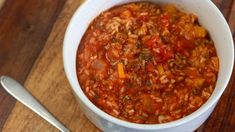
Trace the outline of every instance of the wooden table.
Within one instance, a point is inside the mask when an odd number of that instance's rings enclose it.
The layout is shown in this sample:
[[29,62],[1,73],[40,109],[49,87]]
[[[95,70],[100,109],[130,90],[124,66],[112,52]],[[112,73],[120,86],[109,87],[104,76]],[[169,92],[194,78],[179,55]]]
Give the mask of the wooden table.
[[[69,84],[64,73],[62,59],[62,50],[63,38],[66,27],[74,11],[78,8],[81,3],[81,0],[6,0],[0,11],[0,75],[8,75],[13,77],[23,83],[33,95],[40,100],[42,104],[46,106],[57,118],[73,131],[100,131],[92,124],[91,124],[81,112],[75,99],[71,92]],[[17,102],[0,88],[0,131],[9,132],[15,132],[22,131],[26,132],[57,131],[57,130],[21,104]],[[227,132],[235,131],[235,80],[235,70],[229,84],[220,101],[210,117],[197,131],[220,132],[222,131]],[[212,0],[222,12],[229,24],[234,37],[235,39],[235,0]]]

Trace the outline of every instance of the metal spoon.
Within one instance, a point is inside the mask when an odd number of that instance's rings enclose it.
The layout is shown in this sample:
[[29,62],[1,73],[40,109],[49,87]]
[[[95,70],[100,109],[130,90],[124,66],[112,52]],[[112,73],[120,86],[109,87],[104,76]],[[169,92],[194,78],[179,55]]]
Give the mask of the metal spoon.
[[29,108],[43,118],[47,121],[52,125],[58,129],[63,132],[70,132],[68,131],[70,130],[65,127],[51,114],[33,97],[22,85],[15,80],[9,77],[5,76],[1,76],[0,78],[0,82],[4,89],[11,95],[23,104]]

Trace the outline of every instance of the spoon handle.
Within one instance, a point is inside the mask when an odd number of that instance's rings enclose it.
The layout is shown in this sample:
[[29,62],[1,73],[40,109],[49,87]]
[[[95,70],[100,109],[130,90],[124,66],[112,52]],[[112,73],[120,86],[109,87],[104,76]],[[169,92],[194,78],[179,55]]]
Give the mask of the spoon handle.
[[29,108],[43,118],[51,124],[58,129],[63,132],[69,132],[69,130],[65,127],[51,114],[30,94],[22,85],[15,80],[9,77],[5,76],[1,76],[0,78],[0,82],[4,89],[11,95],[23,104]]

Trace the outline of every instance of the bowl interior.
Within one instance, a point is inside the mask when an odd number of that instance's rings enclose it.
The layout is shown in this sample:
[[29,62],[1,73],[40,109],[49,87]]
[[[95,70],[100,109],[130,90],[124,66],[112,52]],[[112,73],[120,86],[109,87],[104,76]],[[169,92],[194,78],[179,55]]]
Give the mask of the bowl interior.
[[[191,120],[206,111],[210,107],[217,102],[219,98],[225,89],[231,75],[234,61],[234,52],[233,41],[230,30],[223,16],[214,4],[209,0],[151,0],[144,0],[149,1],[159,4],[172,3],[176,5],[180,9],[186,12],[193,13],[197,15],[199,19],[200,24],[208,30],[213,41],[214,41],[218,56],[220,60],[220,67],[219,71],[218,78],[215,89],[212,95],[209,99],[203,106],[193,113],[181,119],[167,123],[155,125],[148,125],[154,127],[166,127],[174,125],[178,125]],[[142,0],[119,0],[114,1],[100,0],[98,1],[88,0],[77,10],[70,22],[65,35],[63,52],[65,71],[71,85],[76,95],[91,109],[100,116],[115,123],[130,127],[134,127],[133,125],[142,127],[147,125],[141,125],[120,120],[112,117],[100,110],[89,101],[89,100],[84,94],[81,88],[77,79],[76,70],[76,57],[77,49],[79,45],[80,41],[84,34],[91,21],[103,11],[107,10],[115,5],[119,5],[124,3],[140,1]]]

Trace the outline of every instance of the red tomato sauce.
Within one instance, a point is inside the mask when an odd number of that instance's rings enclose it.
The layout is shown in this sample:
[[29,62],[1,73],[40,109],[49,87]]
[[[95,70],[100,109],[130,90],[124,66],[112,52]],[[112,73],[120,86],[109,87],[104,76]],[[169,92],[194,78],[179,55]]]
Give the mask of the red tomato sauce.
[[197,16],[179,11],[174,5],[165,5],[161,6],[151,3],[143,2],[132,3],[115,7],[108,10],[102,13],[92,21],[81,41],[77,55],[77,72],[78,80],[86,96],[99,108],[105,112],[117,118],[131,122],[145,124],[155,124],[168,122],[179,119],[192,113],[205,103],[211,95],[214,89],[217,77],[219,66],[219,60],[217,56],[213,41],[210,39],[209,34],[206,29],[199,25]]

